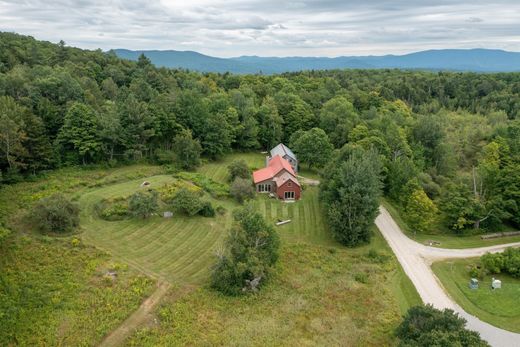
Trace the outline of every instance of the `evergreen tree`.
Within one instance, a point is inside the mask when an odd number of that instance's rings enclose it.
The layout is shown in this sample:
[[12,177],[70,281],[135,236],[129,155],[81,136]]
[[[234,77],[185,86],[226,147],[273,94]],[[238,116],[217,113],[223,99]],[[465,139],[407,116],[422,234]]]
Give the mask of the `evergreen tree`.
[[343,244],[350,247],[369,242],[371,235],[370,228],[378,214],[379,200],[381,193],[381,180],[380,176],[381,166],[378,155],[372,151],[368,152],[359,148],[353,148],[345,147],[336,159],[326,168],[324,180],[321,185],[321,196],[324,203],[330,227],[335,238]]

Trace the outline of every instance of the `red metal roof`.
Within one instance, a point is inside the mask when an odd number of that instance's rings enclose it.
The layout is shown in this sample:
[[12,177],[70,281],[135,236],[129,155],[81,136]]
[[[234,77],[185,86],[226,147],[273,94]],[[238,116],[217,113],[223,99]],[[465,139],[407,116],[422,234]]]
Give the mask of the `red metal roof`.
[[254,183],[258,183],[266,180],[271,179],[284,169],[292,175],[295,176],[295,174],[289,162],[278,155],[275,155],[269,162],[268,167],[253,172],[253,177]]

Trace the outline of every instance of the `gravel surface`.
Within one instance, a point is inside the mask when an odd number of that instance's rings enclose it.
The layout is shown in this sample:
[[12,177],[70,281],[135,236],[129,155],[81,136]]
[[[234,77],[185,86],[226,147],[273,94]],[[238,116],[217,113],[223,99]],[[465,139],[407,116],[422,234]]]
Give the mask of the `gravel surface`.
[[502,245],[469,249],[445,249],[425,246],[410,239],[403,233],[385,208],[381,206],[380,213],[375,222],[377,226],[389,244],[406,273],[413,283],[424,303],[430,304],[439,309],[450,308],[457,312],[468,321],[467,327],[480,333],[481,337],[494,346],[520,347],[520,334],[501,329],[482,321],[466,312],[450,298],[433,272],[430,266],[433,262],[445,259],[478,257],[488,252],[499,252],[508,247],[520,247],[520,242]]

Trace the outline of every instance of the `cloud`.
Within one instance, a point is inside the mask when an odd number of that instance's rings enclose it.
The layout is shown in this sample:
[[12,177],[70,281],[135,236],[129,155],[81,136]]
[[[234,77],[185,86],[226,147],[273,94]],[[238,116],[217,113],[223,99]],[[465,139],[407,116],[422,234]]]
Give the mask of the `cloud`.
[[193,50],[217,56],[260,55],[311,55],[326,56],[380,54],[398,54],[432,48],[464,48],[485,47],[520,51],[520,3],[516,0],[499,0],[492,2],[481,0],[464,1],[454,0],[439,0],[435,2],[416,0],[372,0],[368,1],[350,0],[193,0],[189,1],[167,0],[0,0],[0,30],[17,32],[57,43],[61,38],[70,45],[86,48],[170,49]]

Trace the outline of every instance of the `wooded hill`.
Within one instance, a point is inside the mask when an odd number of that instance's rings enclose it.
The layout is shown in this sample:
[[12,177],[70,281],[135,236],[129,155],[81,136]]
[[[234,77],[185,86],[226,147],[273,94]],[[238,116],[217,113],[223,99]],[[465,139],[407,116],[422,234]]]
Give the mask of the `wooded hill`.
[[393,70],[351,70],[305,71],[272,76],[205,73],[155,67],[142,55],[136,62],[120,59],[114,54],[67,47],[64,43],[54,44],[11,33],[0,33],[0,167],[3,183],[8,184],[60,166],[94,164],[113,165],[143,160],[174,164],[179,158],[179,148],[173,146],[173,139],[180,134],[202,145],[190,147],[210,159],[218,158],[231,151],[267,149],[282,141],[291,145],[313,128],[322,128],[336,150],[346,145],[376,149],[382,160],[386,195],[406,210],[407,218],[420,230],[429,231],[445,228],[460,232],[474,228],[495,229],[505,226],[520,227],[520,73],[479,74],[473,73],[420,72]]

